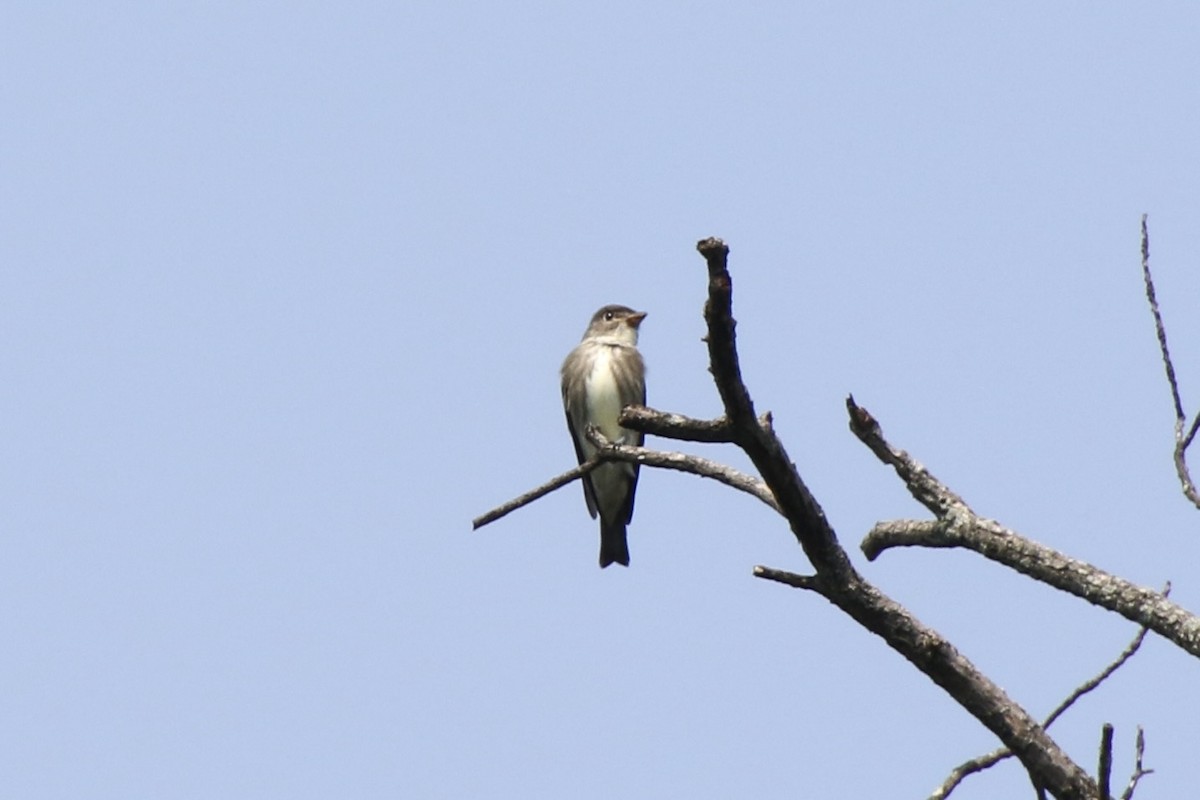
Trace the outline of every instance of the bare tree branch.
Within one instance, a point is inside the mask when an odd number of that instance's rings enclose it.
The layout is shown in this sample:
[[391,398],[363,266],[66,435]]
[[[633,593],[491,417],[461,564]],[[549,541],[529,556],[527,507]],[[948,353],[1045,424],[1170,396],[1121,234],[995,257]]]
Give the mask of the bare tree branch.
[[1110,796],[1112,761],[1113,727],[1111,723],[1105,723],[1102,727],[1102,736],[1099,755],[1098,768],[1098,775],[1099,797],[1103,800],[1107,800]]
[[725,417],[730,422],[733,441],[745,451],[777,498],[800,544],[816,568],[842,576],[856,575],[821,507],[798,475],[782,444],[769,425],[760,424],[748,391],[742,380],[735,333],[736,323],[732,316],[732,281],[727,268],[728,247],[719,239],[711,238],[698,243],[697,248],[707,261],[709,279],[709,297],[704,309],[708,332],[705,338],[708,348],[712,374],[725,408]]
[[[613,460],[688,472],[714,479],[752,495],[782,514],[813,568],[813,575],[803,575],[763,566],[755,567],[755,576],[820,594],[911,662],[999,738],[1006,748],[960,766],[933,797],[946,796],[963,777],[1013,753],[1021,760],[1039,797],[1094,799],[1099,785],[1064,753],[1037,722],[942,637],[858,574],[814,495],[810,492],[774,431],[769,413],[758,416],[741,374],[732,309],[732,281],[727,268],[728,248],[718,239],[706,239],[696,245],[707,263],[709,282],[705,314],[710,367],[725,414],[713,420],[700,420],[639,406],[624,408],[620,423],[631,429],[679,440],[734,444],[744,451],[762,476],[761,480],[701,457],[610,443],[593,427],[585,432],[599,449],[593,459],[473,521],[478,528]],[[848,398],[851,430],[885,463],[893,467],[914,497],[938,518],[932,522],[900,521],[877,524],[862,544],[870,560],[889,547],[904,545],[968,547],[1032,576],[1122,614],[1144,626],[1128,652],[1101,675],[1080,687],[1047,719],[1046,727],[1077,699],[1103,681],[1138,648],[1148,627],[1200,655],[1200,621],[1162,595],[1133,585],[1022,538],[993,521],[980,518],[956,495],[911,457],[887,444],[874,418]],[[1177,439],[1185,449],[1200,429],[1200,415],[1184,437],[1182,421],[1177,427]],[[1139,731],[1138,765],[1127,795],[1146,771],[1141,766],[1142,738]],[[1159,335],[1176,398],[1173,370],[1166,354],[1165,333]],[[1148,255],[1144,260],[1152,306],[1159,319],[1149,280]]]
[[[723,415],[712,420],[701,420],[670,412],[663,412],[643,406],[631,405],[622,410],[619,420],[622,426],[630,429],[671,439],[704,443],[733,443],[733,427],[727,418]],[[758,417],[759,425],[766,430],[771,430],[773,422],[771,412],[766,412]]]
[[602,457],[594,457],[584,462],[577,467],[559,475],[543,484],[496,508],[474,519],[472,523],[472,529],[476,530],[499,519],[515,510],[531,503],[545,495],[589,473],[605,461]]
[[1200,509],[1200,495],[1192,479],[1186,460],[1186,452],[1200,426],[1200,411],[1196,416],[1185,436],[1186,415],[1184,411],[1175,371],[1168,347],[1165,328],[1158,304],[1154,285],[1149,264],[1149,244],[1147,215],[1143,214],[1141,220],[1141,237],[1142,269],[1147,299],[1153,316],[1162,359],[1173,400],[1175,415],[1175,445],[1173,457],[1177,473],[1184,495]]
[[[1118,657],[1099,673],[1075,689],[1048,715],[1043,723],[1043,728],[1048,728],[1068,709],[1083,696],[1096,688],[1129,660],[1138,651],[1144,640],[1148,630],[1143,626]],[[1013,753],[1005,746],[966,761],[954,768],[940,786],[930,795],[929,800],[944,800],[968,776],[985,770],[1013,756]],[[1171,587],[1168,583],[1164,590],[1163,595],[1169,594]],[[1107,798],[1108,794],[1101,794],[1100,797]]]
[[779,506],[767,485],[762,481],[728,466],[702,457],[675,452],[666,452],[609,442],[595,426],[589,426],[584,433],[600,449],[597,455],[604,460],[623,461],[654,467],[679,471],[710,478],[755,497],[778,513],[782,513]]
[[[1098,674],[1078,687],[1057,707],[1049,714],[1044,723],[1044,727],[1049,727],[1078,700],[1086,694],[1094,690],[1129,660],[1140,648],[1149,629],[1143,626],[1130,643],[1114,661]],[[1171,587],[1169,582],[1161,595],[1165,597],[1170,593]]]
[[676,452],[665,452],[644,448],[609,443],[596,431],[596,440],[602,448],[593,458],[473,520],[472,527],[476,530],[504,516],[581,477],[607,461],[625,461],[688,473],[710,478],[755,497],[776,511],[781,511],[764,482],[733,468],[705,458]]
[[1200,424],[1200,414],[1199,412],[1186,437],[1182,436],[1179,423],[1177,427],[1177,442],[1174,451],[1174,461],[1184,494],[1193,504],[1200,508],[1200,495],[1190,475],[1190,469],[1186,460],[1186,451],[1196,433],[1197,428]]
[[852,432],[884,463],[892,466],[914,497],[939,518],[934,521],[901,520],[877,523],[859,545],[870,561],[887,549],[900,546],[959,547],[972,550],[987,558],[1116,613],[1163,636],[1191,654],[1200,656],[1200,617],[1169,601],[1165,596],[1025,538],[993,520],[978,517],[962,498],[948,489],[931,472],[885,439],[878,421],[850,397],[847,402]]
[[1197,433],[1198,428],[1200,428],[1200,412],[1198,412],[1182,442],[1182,448],[1185,449],[1190,446]]
[[884,439],[879,423],[866,409],[858,406],[851,394],[846,401],[851,431],[884,463],[893,467],[914,498],[938,518],[942,518],[955,511],[966,507],[964,500],[937,479],[922,465],[904,451],[894,448]]
[[1153,589],[1146,588],[1025,538],[994,521],[976,517],[969,509],[958,511],[944,520],[928,521],[903,520],[876,524],[860,544],[868,559],[872,560],[891,547],[914,546],[938,548],[956,547],[971,550],[993,561],[1122,616],[1153,631],[1192,655],[1200,657],[1200,618]]
[[1131,800],[1138,784],[1142,777],[1153,773],[1154,769],[1143,769],[1143,762],[1145,743],[1144,732],[1141,726],[1138,726],[1136,739],[1135,762],[1135,769],[1125,790],[1122,794],[1121,800]]
[[670,439],[706,443],[731,443],[731,425],[724,416],[713,420],[700,420],[673,413],[664,412],[638,405],[630,405],[623,410],[619,420],[623,427]]
[[1185,418],[1174,367],[1169,352],[1165,328],[1157,301],[1155,289],[1149,264],[1149,244],[1147,215],[1143,214],[1141,220],[1141,241],[1142,269],[1147,299],[1153,316],[1161,354],[1173,400],[1177,420],[1181,421]]
[[985,770],[1004,760],[1012,757],[1012,753],[1007,747],[1002,747],[983,755],[975,757],[966,761],[954,768],[940,786],[931,793],[929,800],[943,800],[950,795],[965,778],[971,775]]
[[880,637],[934,681],[1016,753],[1037,785],[1046,787],[1058,798],[1094,798],[1097,788],[1087,773],[1070,759],[1029,715],[939,634],[922,623],[857,573],[821,509],[771,428],[760,424],[741,376],[732,313],[732,282],[727,267],[728,247],[718,239],[706,239],[697,244],[708,265],[709,297],[705,309],[711,370],[732,428],[733,441],[746,452],[779,502],[797,540],[815,569],[824,596],[859,623]]
[[824,588],[820,577],[816,575],[803,575],[763,566],[756,566],[752,572],[757,577],[781,583],[792,587],[814,591],[820,594],[824,594]]

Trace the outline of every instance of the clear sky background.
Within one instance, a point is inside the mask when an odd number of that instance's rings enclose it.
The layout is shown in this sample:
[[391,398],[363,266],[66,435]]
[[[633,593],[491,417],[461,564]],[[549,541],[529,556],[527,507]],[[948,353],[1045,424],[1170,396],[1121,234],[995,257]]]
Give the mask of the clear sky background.
[[[471,518],[574,465],[559,398],[558,368],[597,306],[616,301],[650,312],[641,332],[652,406],[707,418],[720,410],[702,346],[705,272],[694,242],[714,234],[729,242],[744,376],[865,576],[936,629],[1038,717],[1118,654],[1136,632],[1131,623],[962,552],[903,550],[867,564],[856,544],[877,519],[928,516],[847,429],[843,398],[852,391],[889,434],[984,513],[1035,539],[1151,587],[1172,580],[1177,601],[1200,610],[1200,513],[1182,499],[1170,459],[1173,415],[1139,275],[1139,215],[1150,213],[1153,264],[1189,411],[1200,406],[1200,9],[1193,3],[609,3],[57,3],[13,4],[0,23],[0,795],[13,798],[778,797],[924,797],[956,763],[996,746],[993,737],[890,649],[815,596],[752,578],[755,563],[805,571],[805,560],[784,525],[756,501],[690,475],[643,471],[627,569],[597,569],[598,531],[574,485],[475,533]],[[1134,660],[1051,730],[1091,770],[1103,722],[1116,725],[1118,780],[1129,775],[1136,724],[1147,728],[1145,797],[1192,797],[1200,780],[1200,662],[1152,636]],[[1029,784],[1012,762],[960,788],[962,798],[1026,797]],[[686,447],[744,467],[729,448]]]

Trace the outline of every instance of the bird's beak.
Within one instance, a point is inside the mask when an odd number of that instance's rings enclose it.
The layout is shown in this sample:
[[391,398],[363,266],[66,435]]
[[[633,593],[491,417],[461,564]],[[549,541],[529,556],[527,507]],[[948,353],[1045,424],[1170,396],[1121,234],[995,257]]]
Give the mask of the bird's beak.
[[641,323],[647,315],[647,312],[637,312],[625,318],[626,321],[629,326],[635,329],[639,327]]

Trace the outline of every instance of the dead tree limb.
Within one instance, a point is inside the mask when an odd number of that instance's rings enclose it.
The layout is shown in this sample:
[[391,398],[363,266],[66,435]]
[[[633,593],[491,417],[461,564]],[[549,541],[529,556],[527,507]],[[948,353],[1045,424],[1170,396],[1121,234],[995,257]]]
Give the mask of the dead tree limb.
[[1136,738],[1135,759],[1135,767],[1125,790],[1121,796],[1121,800],[1132,800],[1135,790],[1142,777],[1153,773],[1154,769],[1144,769],[1143,764],[1145,745],[1144,730],[1138,725]]
[[[1099,788],[1085,770],[1071,760],[1036,721],[947,641],[858,574],[821,508],[773,430],[770,413],[758,415],[741,374],[732,311],[732,282],[727,266],[728,248],[718,239],[704,239],[697,246],[708,267],[708,298],[705,309],[710,367],[725,413],[715,420],[698,420],[635,406],[624,409],[620,423],[627,428],[680,440],[734,444],[746,453],[761,476],[761,480],[700,457],[608,443],[595,430],[588,430],[599,450],[593,459],[474,521],[477,528],[577,478],[604,461],[619,460],[688,472],[715,479],[754,496],[784,516],[814,571],[809,576],[763,566],[755,567],[755,576],[818,593],[911,662],[998,737],[1008,751],[1021,761],[1039,795],[1075,800],[1095,799]],[[873,418],[850,399],[851,429],[886,463],[893,466],[916,498],[934,513],[936,521],[880,523],[863,544],[871,559],[888,547],[906,544],[933,546],[975,546],[986,556],[1004,562],[998,551],[1026,546],[1021,563],[1045,562],[1043,569],[1069,573],[1085,583],[1099,571],[1024,540],[993,522],[977,517],[963,501],[913,460],[884,441]],[[1112,578],[1108,590],[1130,594],[1113,608],[1137,604],[1142,610],[1121,612],[1153,631],[1179,628],[1169,639],[1200,643],[1195,617],[1154,592]],[[1058,586],[1031,566],[1021,571]],[[1143,774],[1139,763],[1129,791]],[[1081,596],[1103,606],[1096,598],[1082,591]],[[1184,439],[1194,438],[1197,422]]]
[[[1099,686],[1138,652],[1149,629],[1143,626],[1130,643],[1113,662],[1109,664],[1099,673],[1074,689],[1045,719],[1041,726],[1047,729],[1082,697]],[[939,787],[930,795],[929,800],[944,800],[967,777],[990,768],[1013,756],[1012,752],[1006,747],[1002,747],[985,754],[972,758],[955,767]],[[1164,596],[1170,593],[1170,584],[1163,591]],[[1102,791],[1098,796],[1106,799],[1109,795]],[[1103,783],[1103,769],[1100,776]]]
[[1175,443],[1173,457],[1177,473],[1184,494],[1196,507],[1200,509],[1200,493],[1191,477],[1186,458],[1186,451],[1194,440],[1200,425],[1200,411],[1188,426],[1174,367],[1169,351],[1165,327],[1159,307],[1149,264],[1149,244],[1147,215],[1143,214],[1141,220],[1141,240],[1142,270],[1147,298],[1154,321],[1157,338],[1174,406],[1175,417],[1174,432]]
[[1112,748],[1114,727],[1109,723],[1105,723],[1102,727],[1102,733],[1097,774],[1099,789],[1099,797],[1107,800],[1111,795]]
[[[576,480],[607,461],[629,461],[647,466],[673,470],[710,478],[755,497],[776,511],[778,507],[768,488],[761,480],[709,459],[684,453],[658,451],[647,448],[608,443],[598,432],[593,432],[601,449],[593,458],[531,490],[473,519],[472,528],[476,530]],[[661,425],[665,427],[680,426],[683,418],[678,415],[664,414],[645,407],[630,407],[637,410],[638,418],[646,421],[648,426]]]
[[[1035,782],[1059,798],[1095,798],[1098,785],[1062,751],[1037,722],[947,641],[866,580],[854,568],[817,500],[806,486],[773,429],[760,423],[741,374],[732,313],[732,281],[727,266],[728,247],[719,239],[705,239],[697,245],[708,266],[709,284],[705,314],[711,370],[731,428],[732,440],[748,455],[779,503],[793,533],[815,571],[816,578],[811,587],[866,628],[877,635],[940,686],[1015,753]],[[765,577],[765,567],[755,571]]]
[[877,523],[859,545],[870,561],[887,549],[900,546],[953,547],[968,549],[1044,583],[1115,612],[1151,630],[1195,656],[1200,656],[1200,618],[1156,591],[1136,584],[1025,538],[993,520],[979,517],[965,502],[905,451],[892,446],[886,439],[877,420],[851,398],[847,402],[852,432],[884,463],[893,467],[914,498],[938,518],[930,521],[899,520]]

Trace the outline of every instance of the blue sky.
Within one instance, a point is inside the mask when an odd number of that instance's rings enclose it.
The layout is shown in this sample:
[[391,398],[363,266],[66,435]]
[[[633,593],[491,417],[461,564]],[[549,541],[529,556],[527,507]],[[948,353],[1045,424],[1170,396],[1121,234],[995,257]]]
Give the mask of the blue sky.
[[[693,243],[714,234],[729,242],[744,376],[864,574],[940,632],[1037,716],[1113,658],[1136,632],[1126,621],[961,552],[902,551],[866,564],[855,545],[875,520],[925,515],[847,430],[843,398],[852,391],[889,434],[984,513],[1037,540],[1149,586],[1173,581],[1178,602],[1200,609],[1200,514],[1181,498],[1170,459],[1172,412],[1140,283],[1138,218],[1150,213],[1153,263],[1189,410],[1200,404],[1200,236],[1200,10],[1190,3],[1120,4],[612,4],[324,3],[88,4],[62,2],[10,7],[0,28],[0,371],[0,532],[0,787],[23,798],[728,797],[924,797],[953,765],[996,745],[988,733],[899,657],[816,597],[751,578],[755,563],[804,571],[804,559],[784,526],[756,501],[691,476],[644,471],[630,537],[632,568],[597,570],[598,533],[573,485],[477,533],[470,518],[573,465],[556,372],[597,306],[616,301],[650,312],[641,333],[652,406],[703,417],[719,412],[701,343],[705,269]],[[1153,637],[1133,661],[1051,730],[1090,769],[1103,722],[1117,726],[1117,776],[1128,775],[1136,724],[1148,730],[1146,793],[1177,798],[1196,785],[1200,665]],[[993,798],[1029,791],[1012,763],[960,787],[962,798]],[[686,448],[744,467],[727,448]]]

